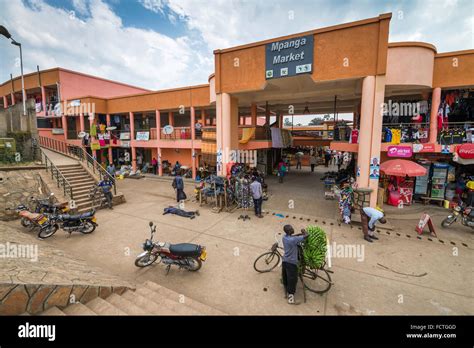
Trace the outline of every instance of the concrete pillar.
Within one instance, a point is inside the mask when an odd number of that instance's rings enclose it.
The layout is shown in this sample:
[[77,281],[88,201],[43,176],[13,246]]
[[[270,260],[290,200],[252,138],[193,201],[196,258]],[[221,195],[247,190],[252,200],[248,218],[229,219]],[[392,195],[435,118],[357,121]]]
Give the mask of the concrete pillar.
[[[94,123],[95,117],[94,119],[93,115],[89,114],[88,117],[90,127],[88,128],[91,130]],[[96,150],[92,150],[92,155],[97,161],[97,152]],[[90,139],[91,145],[94,140],[95,143],[96,137],[91,136]]]
[[161,126],[162,128],[161,121],[161,113],[159,110],[155,110],[155,116],[156,130],[157,128],[156,135],[156,139],[159,140],[161,139]]
[[252,126],[256,126],[257,124],[257,105],[256,103],[252,103],[251,106],[251,124]]
[[137,169],[136,152],[136,150],[135,146],[131,146],[132,160],[132,168],[135,172]]
[[42,105],[43,112],[46,116],[46,94],[44,86],[41,86]]
[[218,166],[218,175],[225,175],[226,170],[226,166],[230,161],[230,155],[232,150],[238,150],[238,99],[226,93],[216,95],[216,104],[217,116],[216,133],[217,147],[218,151],[221,151],[222,157],[222,165]]
[[66,116],[63,114],[61,117],[62,126],[64,134],[65,141],[66,140],[68,139],[67,130],[67,123]]
[[204,107],[202,110],[201,108],[201,123],[203,127],[206,126],[206,115]]
[[134,116],[133,112],[129,112],[130,130],[130,140],[134,140],[135,138],[134,120]]
[[161,176],[163,175],[162,160],[162,152],[160,147],[157,148],[157,152],[158,170],[158,175]]
[[83,113],[80,113],[79,116],[80,128],[80,132],[84,132],[85,130],[84,117]]
[[169,111],[168,116],[168,124],[172,126],[174,126],[174,122],[173,113],[172,111]]
[[5,96],[3,96],[3,104],[5,109],[8,108],[8,98]]
[[363,188],[369,188],[369,182],[370,161],[371,151],[372,136],[373,114],[374,106],[375,84],[375,76],[368,76],[363,79],[362,87],[361,108],[358,155],[357,165],[360,170],[360,174],[357,178],[358,187]]
[[[381,138],[382,134],[383,114],[383,107],[385,91],[385,75],[375,76],[375,83],[374,106],[372,114],[373,115],[372,130],[371,153],[371,158],[376,157],[378,158],[380,164],[381,150]],[[377,193],[378,189],[379,179],[369,179],[369,188],[373,189],[370,199],[370,206],[375,208],[377,204]]]
[[[109,140],[108,157],[109,163],[113,163],[112,145],[111,135],[111,131],[106,131],[108,132]],[[106,126],[109,127],[111,126],[111,118],[110,114],[106,114]]]
[[437,87],[433,89],[432,96],[431,107],[430,120],[429,143],[436,143],[437,141],[437,134],[438,130],[437,125],[437,116],[441,98],[441,87]]
[[270,111],[269,107],[268,102],[266,102],[265,111],[265,123],[268,125],[270,125]]
[[192,105],[190,109],[191,125],[191,140],[192,138],[191,145],[191,152],[192,174],[192,178],[195,179],[196,177],[196,164],[195,149],[194,145],[195,135],[195,125],[196,121],[195,114],[195,109]]
[[16,103],[15,97],[14,93],[11,93],[12,106],[13,105],[17,104]]

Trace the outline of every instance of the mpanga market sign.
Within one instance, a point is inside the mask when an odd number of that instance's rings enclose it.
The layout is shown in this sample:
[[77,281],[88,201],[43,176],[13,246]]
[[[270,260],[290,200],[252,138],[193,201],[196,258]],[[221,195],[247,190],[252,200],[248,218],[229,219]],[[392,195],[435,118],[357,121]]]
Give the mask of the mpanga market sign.
[[265,72],[266,79],[270,79],[284,77],[293,76],[304,73],[312,73],[314,38],[312,34],[307,36],[299,37],[270,43],[266,45],[266,74]]

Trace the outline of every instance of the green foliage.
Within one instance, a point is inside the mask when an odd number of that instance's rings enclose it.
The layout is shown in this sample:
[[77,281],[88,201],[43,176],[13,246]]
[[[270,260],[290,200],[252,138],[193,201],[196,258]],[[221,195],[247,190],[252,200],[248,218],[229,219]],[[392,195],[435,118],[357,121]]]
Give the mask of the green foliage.
[[309,225],[306,229],[308,237],[304,244],[303,251],[304,260],[307,265],[312,268],[320,268],[324,263],[327,250],[327,243],[325,231],[321,227],[317,226]]

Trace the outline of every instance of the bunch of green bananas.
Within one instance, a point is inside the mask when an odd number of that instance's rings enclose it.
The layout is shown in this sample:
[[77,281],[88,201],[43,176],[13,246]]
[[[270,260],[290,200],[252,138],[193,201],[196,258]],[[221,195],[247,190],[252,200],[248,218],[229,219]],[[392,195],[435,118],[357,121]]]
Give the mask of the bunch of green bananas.
[[309,225],[306,229],[308,237],[304,243],[303,250],[304,261],[309,267],[314,268],[319,268],[324,264],[327,248],[326,234],[323,229],[318,226]]

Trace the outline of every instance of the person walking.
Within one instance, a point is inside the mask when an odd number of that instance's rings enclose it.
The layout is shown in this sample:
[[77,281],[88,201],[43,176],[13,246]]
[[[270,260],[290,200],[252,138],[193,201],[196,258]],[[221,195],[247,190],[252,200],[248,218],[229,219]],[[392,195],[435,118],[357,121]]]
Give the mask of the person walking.
[[187,199],[187,197],[184,191],[184,182],[182,177],[181,176],[179,170],[178,172],[174,179],[173,178],[172,187],[175,189],[176,193],[176,197],[178,203]]
[[377,209],[370,207],[365,207],[361,209],[360,208],[361,218],[362,229],[364,236],[365,240],[371,243],[375,240],[378,240],[378,237],[375,236],[375,224],[378,220],[381,224],[385,224],[386,220],[384,216],[384,213]]
[[250,186],[251,191],[254,204],[255,214],[258,218],[263,218],[262,213],[263,192],[261,183],[257,180],[257,177],[253,176],[252,178],[252,182]]
[[153,174],[156,175],[157,173],[158,166],[158,162],[156,158],[154,157],[153,157],[151,162],[153,169]]
[[279,183],[283,183],[283,180],[285,175],[287,171],[286,163],[282,160],[281,160],[278,165],[278,171]]
[[296,164],[296,169],[302,169],[302,157],[300,153],[298,153],[295,155],[297,163]]
[[284,288],[285,297],[288,301],[288,304],[296,305],[300,303],[295,300],[295,295],[298,276],[298,247],[299,243],[305,240],[308,236],[305,230],[302,230],[302,234],[298,235],[294,235],[294,228],[290,225],[285,225],[283,229],[285,234],[282,239],[284,251],[282,266],[282,281]]
[[316,155],[316,153],[313,153],[310,158],[311,173],[312,172],[314,172],[314,169],[317,164],[318,159]]
[[326,151],[324,155],[325,163],[325,167],[328,167],[331,160],[331,155],[330,151]]

